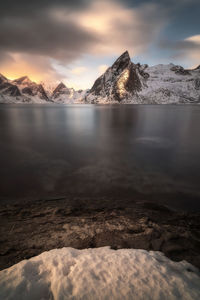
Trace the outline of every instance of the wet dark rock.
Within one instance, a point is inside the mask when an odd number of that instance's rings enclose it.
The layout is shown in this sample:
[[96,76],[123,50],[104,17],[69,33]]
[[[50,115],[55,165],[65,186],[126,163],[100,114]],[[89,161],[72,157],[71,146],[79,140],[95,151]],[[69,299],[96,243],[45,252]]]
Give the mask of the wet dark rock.
[[153,202],[134,201],[129,199],[107,198],[94,199],[86,198],[67,199],[60,198],[59,200],[27,202],[0,205],[0,235],[1,239],[0,248],[0,268],[6,268],[16,263],[25,258],[28,258],[54,248],[71,247],[82,249],[90,247],[95,247],[110,246],[114,249],[129,248],[135,248],[149,250],[162,251],[165,255],[174,260],[179,261],[185,259],[200,268],[200,214],[196,213],[191,213],[175,212],[164,206]]

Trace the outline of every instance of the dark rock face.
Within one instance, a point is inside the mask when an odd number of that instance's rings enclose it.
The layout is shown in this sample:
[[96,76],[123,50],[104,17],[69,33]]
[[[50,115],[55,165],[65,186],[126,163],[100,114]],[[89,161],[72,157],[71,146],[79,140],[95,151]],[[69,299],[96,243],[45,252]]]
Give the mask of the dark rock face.
[[38,86],[37,84],[37,89],[36,89],[41,99],[48,101],[50,101],[42,85],[40,83]]
[[61,82],[54,90],[52,94],[52,97],[55,99],[59,97],[59,96],[64,94],[66,95],[70,95],[70,89],[69,89]]
[[196,78],[194,82],[195,88],[196,90],[200,90],[200,78]]
[[101,97],[105,98],[106,97],[112,100],[116,100],[120,102],[121,101],[130,97],[137,94],[142,88],[141,77],[143,81],[149,77],[148,73],[144,73],[144,68],[140,64],[136,64],[132,63],[129,54],[127,50],[119,57],[111,67],[107,69],[105,73],[96,80],[87,97],[94,96]]
[[4,83],[0,83],[0,90],[3,95],[11,96],[18,97],[16,96],[21,96],[21,94],[17,86],[12,84],[8,82],[2,82]]
[[27,95],[30,96],[36,96],[36,95],[40,97],[42,99],[48,101],[49,99],[42,85],[40,84],[38,85],[34,83],[30,84],[30,86],[28,86],[22,89],[22,93]]
[[190,71],[185,69],[181,66],[176,65],[178,66],[173,66],[170,70],[175,72],[176,74],[181,75],[191,75],[191,73],[189,72]]
[[10,95],[11,96],[18,97],[16,96],[21,96],[21,94],[17,86],[11,84],[7,89],[6,94]]
[[26,94],[30,96],[34,96],[32,89],[28,87],[26,87],[22,89],[22,93],[25,94]]

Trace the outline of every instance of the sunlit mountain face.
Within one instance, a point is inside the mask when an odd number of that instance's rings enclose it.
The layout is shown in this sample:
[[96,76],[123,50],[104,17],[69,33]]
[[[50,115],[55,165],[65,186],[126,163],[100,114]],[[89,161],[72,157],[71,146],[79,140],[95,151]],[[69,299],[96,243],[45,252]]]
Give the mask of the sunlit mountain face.
[[175,2],[171,0],[143,0],[139,1],[121,0],[85,0],[71,1],[57,0],[44,1],[36,0],[31,2],[23,0],[18,1],[10,0],[0,2],[0,72],[10,79],[14,79],[26,75],[32,80],[39,83],[40,81],[51,82],[62,82],[71,88],[80,89],[90,88],[96,78],[104,72],[121,53],[128,49],[133,61],[153,65],[160,63],[171,63],[179,64],[186,68],[196,67],[200,61],[200,21],[199,16],[200,2],[196,0],[181,0]]

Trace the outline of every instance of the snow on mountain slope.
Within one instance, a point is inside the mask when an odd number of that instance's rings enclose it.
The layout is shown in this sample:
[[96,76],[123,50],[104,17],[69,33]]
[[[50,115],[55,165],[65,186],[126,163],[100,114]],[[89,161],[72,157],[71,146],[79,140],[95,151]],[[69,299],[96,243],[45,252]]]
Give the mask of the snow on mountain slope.
[[86,91],[82,90],[76,91],[72,88],[67,88],[62,82],[56,86],[54,84],[49,84],[51,85],[41,83],[39,84],[33,82],[26,76],[21,77],[15,80],[9,80],[0,73],[0,103],[43,103],[41,104],[50,103],[59,103],[63,104],[74,103],[81,103],[85,95]]
[[146,86],[138,94],[138,101],[141,101],[143,103],[155,103],[162,104],[175,103],[179,104],[184,103],[200,103],[200,70],[185,70],[179,66],[176,66],[172,64],[167,65],[159,65],[152,67],[148,67],[145,71],[150,75],[146,81]]
[[200,282],[199,271],[190,264],[184,261],[180,262],[174,262],[165,257],[163,253],[150,251],[131,249],[112,250],[108,247],[92,249],[78,250],[70,248],[57,249],[45,252],[38,256],[21,262],[11,267],[0,272],[0,298],[10,300],[19,300],[52,299],[58,300],[65,299],[114,299],[112,300],[122,299],[126,300],[130,299],[141,300],[146,299],[153,300],[173,300],[177,299],[188,300],[200,300]]
[[113,65],[106,70],[105,73],[98,78],[90,90],[81,91],[76,91],[72,88],[68,88],[65,84],[61,83],[55,86],[45,90],[42,84],[37,84],[33,82],[26,76],[20,78],[12,81],[7,79],[2,75],[0,75],[0,103],[59,103],[63,104],[74,103],[113,103],[154,104],[200,104],[200,66],[192,70],[187,70],[182,67],[173,64],[163,65],[158,65],[151,67],[147,65],[136,64],[131,61],[128,51],[126,51],[115,61]]
[[126,51],[117,59],[111,67],[107,69],[105,73],[96,80],[93,86],[89,92],[86,98],[86,102],[96,103],[101,102],[121,102],[126,99],[127,100],[138,95],[136,94],[143,88],[143,84],[144,80],[146,80],[149,75],[143,70],[146,68],[140,68],[136,65],[132,63],[128,52]]
[[33,82],[26,76],[21,77],[15,80],[9,80],[1,74],[0,79],[0,103],[45,103],[49,101],[50,101],[42,85],[41,84],[37,84]]
[[141,104],[167,104],[174,103],[178,104],[185,103],[200,103],[200,68],[198,67],[193,70],[186,70],[180,66],[175,66],[174,64],[164,65],[157,65],[149,68],[148,65],[133,64],[126,50],[116,61],[102,76],[97,79],[86,97],[85,102],[92,103],[130,103]]
[[54,90],[51,97],[52,101],[56,103],[68,104],[75,103],[80,103],[84,97],[86,92],[82,90],[76,91],[72,88],[67,88],[66,85],[61,82]]
[[[12,83],[16,84],[20,90],[21,94],[26,96],[28,98],[28,102],[36,102],[41,103],[44,101],[50,101],[42,85],[43,84],[38,84],[30,80],[27,76],[24,76],[20,78],[12,81]],[[25,102],[25,98],[24,101],[22,102]]]
[[12,104],[12,99],[18,99],[21,95],[19,88],[15,85],[11,83],[8,79],[1,74],[0,75],[0,103],[4,102],[4,101],[9,103],[11,102]]

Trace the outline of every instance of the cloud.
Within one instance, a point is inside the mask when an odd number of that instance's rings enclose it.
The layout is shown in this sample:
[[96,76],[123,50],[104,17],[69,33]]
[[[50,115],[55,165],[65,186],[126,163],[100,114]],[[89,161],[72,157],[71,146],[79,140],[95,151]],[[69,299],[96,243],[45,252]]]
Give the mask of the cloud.
[[29,17],[34,15],[37,16],[41,14],[48,9],[52,7],[66,7],[70,10],[77,10],[82,9],[88,5],[93,0],[78,0],[74,1],[68,0],[36,0],[32,1],[22,0],[14,1],[16,0],[7,0],[5,1],[1,1],[0,4],[0,16],[9,16],[16,17],[14,16],[20,17],[29,16]]
[[98,68],[99,72],[102,74],[110,67],[107,65],[100,65]]
[[[55,0],[31,1],[24,0],[14,1],[9,0],[0,2],[0,55],[1,53],[0,64],[1,72],[6,69],[15,73],[21,73],[28,72],[27,75],[33,74],[35,78],[43,76],[57,78],[63,77],[63,74],[56,73],[53,62],[67,66],[85,55],[110,56],[118,55],[125,50],[128,49],[132,55],[140,54],[148,50],[148,48],[158,36],[167,21],[167,17],[164,10],[157,4],[152,3],[150,4],[146,3],[135,7],[129,8],[122,2],[111,0],[98,0],[94,1],[88,0],[69,1],[63,0],[53,1]],[[83,68],[78,66],[73,70],[74,74],[82,74]]]
[[198,35],[190,36],[182,40],[174,41],[169,41],[167,40],[160,42],[160,47],[165,49],[169,49],[171,52],[171,57],[175,58],[176,59],[183,59],[185,60],[188,67],[193,67],[200,64],[200,34]]
[[85,67],[77,67],[73,69],[72,68],[71,73],[74,74],[79,75],[85,72],[86,70],[87,72],[87,68]]
[[7,78],[11,79],[15,79],[22,76],[27,75],[31,78],[30,79],[36,82],[45,81],[60,80],[65,77],[56,72],[56,71],[53,67],[49,58],[47,57],[36,55],[31,55],[24,53],[13,53],[9,54],[8,59],[3,59],[5,60],[0,61],[1,73],[5,75]]
[[199,45],[200,47],[200,34],[198,35],[192,36],[185,39],[185,41],[192,43],[195,45]]
[[[159,5],[151,4],[139,5],[141,6],[131,9],[126,7],[122,4],[115,1],[110,1],[101,0],[95,1],[87,8],[87,11],[72,12],[69,18],[77,20],[77,24],[97,37],[97,42],[93,44],[90,49],[91,53],[98,54],[113,54],[117,55],[122,53],[126,49],[130,50],[131,54],[138,54],[147,50],[149,46],[157,37],[167,21],[167,16]],[[66,16],[63,10],[60,14],[60,19],[66,20]],[[159,9],[159,14],[157,13]]]

